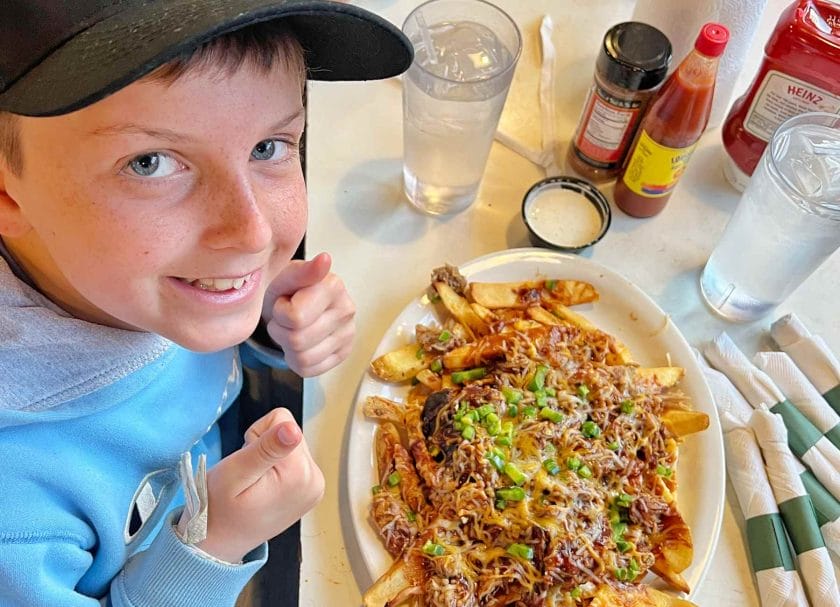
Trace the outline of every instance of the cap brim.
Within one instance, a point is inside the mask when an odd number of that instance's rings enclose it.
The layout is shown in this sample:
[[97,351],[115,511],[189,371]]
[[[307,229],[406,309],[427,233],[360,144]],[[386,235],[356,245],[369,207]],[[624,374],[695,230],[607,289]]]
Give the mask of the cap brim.
[[145,3],[101,21],[82,32],[57,49],[0,95],[0,110],[31,116],[46,116],[68,113],[97,101],[133,82],[180,54],[220,35],[256,23],[281,18],[287,21],[304,48],[309,77],[318,80],[365,80],[386,78],[402,73],[410,65],[413,56],[411,44],[394,25],[370,12],[350,4],[313,0],[168,0],[164,2]]

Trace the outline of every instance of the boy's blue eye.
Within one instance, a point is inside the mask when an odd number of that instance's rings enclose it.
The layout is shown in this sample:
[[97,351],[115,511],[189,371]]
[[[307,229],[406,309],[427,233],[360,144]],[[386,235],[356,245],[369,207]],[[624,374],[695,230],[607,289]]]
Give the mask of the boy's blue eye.
[[165,154],[157,152],[152,152],[137,156],[128,162],[127,168],[137,176],[159,178],[166,177],[174,173],[178,168],[178,162],[173,158]]
[[262,141],[255,145],[250,156],[256,160],[266,161],[264,160],[275,160],[286,153],[288,145],[282,141],[275,139],[268,139]]

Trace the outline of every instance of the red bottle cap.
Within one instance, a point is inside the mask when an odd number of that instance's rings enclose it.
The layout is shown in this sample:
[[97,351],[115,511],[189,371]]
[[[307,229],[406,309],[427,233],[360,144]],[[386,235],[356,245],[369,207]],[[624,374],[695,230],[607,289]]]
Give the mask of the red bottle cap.
[[724,25],[717,23],[707,23],[702,28],[695,43],[695,49],[704,55],[711,57],[718,57],[723,54],[724,50],[729,39],[729,31]]

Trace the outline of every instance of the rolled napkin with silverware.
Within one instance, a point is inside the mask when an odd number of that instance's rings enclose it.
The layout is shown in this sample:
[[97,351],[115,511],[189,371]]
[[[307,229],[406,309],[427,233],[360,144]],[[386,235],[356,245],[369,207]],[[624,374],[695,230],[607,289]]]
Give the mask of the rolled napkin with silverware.
[[831,560],[820,531],[814,507],[797,471],[796,461],[788,445],[787,429],[780,415],[772,413],[762,404],[753,413],[749,424],[754,432],[765,462],[765,469],[783,520],[798,558],[804,586],[812,604],[816,607],[835,607],[840,604],[840,592]]
[[812,422],[789,401],[768,375],[754,366],[733,342],[726,333],[723,333],[707,344],[703,351],[711,365],[726,375],[754,408],[764,404],[774,413],[780,414],[787,428],[786,434],[791,450],[813,472],[816,477],[836,498],[840,499],[840,449],[833,445]]
[[786,398],[814,424],[832,444],[840,448],[840,416],[832,409],[824,398],[787,353],[783,352],[759,352],[753,359],[754,364],[769,376],[784,394]]
[[812,334],[794,314],[789,314],[777,320],[771,325],[770,334],[780,349],[788,354],[829,404],[836,413],[840,414],[840,362],[820,336]]
[[800,576],[796,570],[785,530],[774,495],[766,474],[761,454],[752,431],[728,411],[723,411],[720,416],[723,430],[728,474],[746,522],[746,533],[751,565],[756,578],[758,592],[763,607],[807,607],[808,603]]

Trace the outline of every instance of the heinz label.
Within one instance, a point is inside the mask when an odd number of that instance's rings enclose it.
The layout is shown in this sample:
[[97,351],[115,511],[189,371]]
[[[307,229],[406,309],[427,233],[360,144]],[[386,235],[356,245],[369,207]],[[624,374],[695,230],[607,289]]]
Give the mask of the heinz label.
[[840,114],[840,97],[799,79],[775,70],[768,71],[755,96],[744,120],[744,129],[754,136],[768,142],[776,128],[790,117],[807,112],[818,111]]
[[673,189],[684,172],[687,164],[696,146],[696,143],[684,148],[672,148],[661,145],[653,140],[646,131],[642,130],[638,142],[628,163],[623,179],[624,183],[630,190],[639,195],[651,198],[667,196]]

